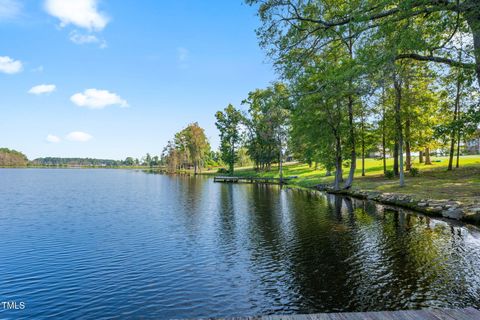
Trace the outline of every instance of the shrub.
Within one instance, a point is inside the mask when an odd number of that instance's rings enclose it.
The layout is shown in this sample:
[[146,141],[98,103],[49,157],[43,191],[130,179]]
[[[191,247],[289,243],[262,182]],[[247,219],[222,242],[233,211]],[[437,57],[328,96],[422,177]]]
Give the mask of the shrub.
[[411,167],[409,172],[412,177],[418,176],[419,172],[419,169],[414,167]]
[[392,179],[395,177],[394,171],[392,170],[387,170],[384,175],[386,178],[391,180]]
[[217,172],[217,173],[222,174],[227,174],[230,172],[225,168],[219,168]]

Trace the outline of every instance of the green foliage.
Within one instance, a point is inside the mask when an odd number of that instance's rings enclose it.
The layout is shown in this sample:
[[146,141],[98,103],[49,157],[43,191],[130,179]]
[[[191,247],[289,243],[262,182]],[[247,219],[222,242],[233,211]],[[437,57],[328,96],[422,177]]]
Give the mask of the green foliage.
[[151,166],[152,158],[150,154],[148,152],[144,158],[142,158],[142,165],[147,166]]
[[249,155],[247,148],[243,147],[242,147],[238,150],[237,157],[237,166],[241,167],[245,167],[250,166],[254,163]]
[[220,133],[220,144],[221,158],[229,167],[229,173],[233,175],[234,169],[234,165],[238,158],[238,150],[241,140],[241,124],[244,118],[240,111],[234,108],[230,103],[223,111],[218,111],[215,116],[217,120],[215,124]]
[[420,172],[418,168],[414,167],[411,167],[409,172],[412,177],[414,177],[418,176]]
[[25,166],[28,164],[28,160],[26,156],[22,153],[18,151],[9,149],[7,148],[0,148],[0,167],[20,167]]
[[[456,4],[437,0],[375,1],[311,1],[245,0],[249,5],[258,5],[258,13],[262,23],[257,32],[262,46],[267,50],[281,76],[288,81],[291,105],[288,150],[298,159],[307,163],[318,162],[329,169],[336,168],[336,187],[341,180],[344,168],[350,162],[350,173],[354,172],[357,155],[364,157],[369,153],[380,153],[381,157],[394,156],[398,167],[403,167],[402,155],[406,152],[407,168],[411,166],[412,152],[442,149],[452,137],[467,137],[475,132],[480,121],[478,109],[471,101],[478,100],[477,87],[473,86],[474,75],[480,82],[480,75],[475,73],[475,60],[480,61],[479,42],[461,41],[465,34],[480,38],[480,14],[475,0],[461,0]],[[259,98],[266,90],[257,90],[249,96],[249,106],[261,109],[263,100]],[[264,158],[260,153],[262,143],[250,138],[250,154],[254,160]],[[461,111],[452,115],[453,104],[460,84]],[[396,169],[400,175],[400,182],[403,186],[403,170]],[[443,63],[442,69],[433,63]]]
[[135,164],[135,160],[131,157],[128,157],[124,160],[124,164],[127,166],[133,166]]
[[[396,179],[388,180],[381,178],[383,174],[383,169],[382,160],[366,159],[366,177],[359,177],[356,184],[359,189],[391,193],[397,193],[408,194],[419,200],[422,199],[447,199],[455,199],[464,203],[474,204],[476,198],[480,187],[480,155],[474,156],[462,156],[462,160],[463,166],[457,170],[451,171],[445,171],[449,159],[445,157],[439,162],[435,161],[439,158],[432,158],[433,165],[429,166],[422,166],[420,175],[414,178],[407,176],[407,185],[402,188],[399,187]],[[325,171],[315,170],[313,166],[309,168],[308,164],[295,163],[284,165],[285,176],[299,176],[289,184],[310,188],[322,183],[324,185],[332,182],[334,178],[325,176]],[[236,171],[236,176],[257,177],[274,177],[278,178],[279,174],[275,171],[265,172],[257,172],[252,168],[250,169],[241,169]],[[391,158],[387,160],[387,168],[391,170],[393,162]],[[360,168],[360,159],[357,167]],[[360,174],[360,169],[356,174]]]
[[384,175],[386,178],[391,180],[395,178],[395,174],[393,170],[386,170],[384,174]]
[[124,165],[134,165],[126,162],[126,161],[106,159],[84,158],[70,158],[48,157],[43,158],[38,158],[31,161],[31,165],[36,166],[41,166],[64,167],[116,167]]
[[249,155],[255,163],[257,168],[266,169],[268,170],[273,162],[277,162],[280,154],[285,146],[288,134],[289,106],[289,93],[286,86],[280,83],[277,83],[266,89],[258,89],[249,93],[248,98],[241,103],[249,106],[248,113],[244,118],[247,139],[245,144]]
[[196,175],[198,170],[208,165],[216,164],[211,151],[210,145],[203,129],[196,122],[191,124],[176,134],[173,140],[169,141],[167,145],[164,149],[161,158],[157,162],[167,166],[168,171],[173,172],[180,170],[184,170],[192,166]]
[[193,163],[195,175],[199,167],[203,166],[205,161],[210,153],[210,145],[206,136],[203,128],[199,127],[198,123],[193,123],[186,127],[181,133],[184,137],[190,158]]

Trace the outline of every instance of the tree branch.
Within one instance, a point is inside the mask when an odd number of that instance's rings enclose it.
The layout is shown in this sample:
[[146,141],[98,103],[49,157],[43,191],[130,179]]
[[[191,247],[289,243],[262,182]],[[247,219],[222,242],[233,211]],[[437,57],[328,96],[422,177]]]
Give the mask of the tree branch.
[[472,63],[466,63],[447,58],[435,56],[423,56],[418,54],[412,53],[407,53],[405,54],[400,54],[395,57],[395,60],[411,59],[413,60],[431,62],[441,63],[449,65],[455,67],[457,67],[465,69],[475,69],[476,65]]
[[[387,10],[365,15],[356,15],[352,14],[349,16],[329,21],[304,17],[300,14],[299,9],[289,2],[289,5],[293,8],[294,14],[293,19],[300,21],[314,23],[322,25],[326,29],[339,26],[342,26],[352,22],[359,22],[374,21],[393,16],[405,10],[399,6]],[[416,3],[411,4],[411,9],[422,8],[421,10],[415,11],[405,15],[403,18],[406,18],[419,15],[420,14],[446,10],[457,12],[462,11],[462,7],[456,3],[452,3],[447,0],[432,0],[428,1],[419,1]],[[370,12],[372,10],[366,10],[366,12]]]

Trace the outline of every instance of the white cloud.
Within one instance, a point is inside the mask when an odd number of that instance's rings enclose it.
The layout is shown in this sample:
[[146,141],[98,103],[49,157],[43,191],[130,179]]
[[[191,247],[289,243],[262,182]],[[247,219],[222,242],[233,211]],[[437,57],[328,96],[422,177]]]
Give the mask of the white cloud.
[[13,19],[19,16],[22,10],[22,5],[19,1],[15,0],[0,0],[0,21]]
[[44,67],[41,65],[37,67],[32,69],[31,71],[34,72],[39,72],[39,73],[44,71]]
[[70,40],[74,43],[79,45],[86,44],[93,44],[98,43],[99,47],[103,49],[107,47],[107,44],[105,40],[101,40],[96,36],[92,34],[81,34],[76,31],[74,31],[70,33]]
[[46,140],[47,142],[54,143],[59,143],[61,140],[58,136],[50,134],[48,136],[47,134]]
[[121,107],[128,107],[127,101],[123,99],[119,96],[106,90],[91,89],[87,89],[82,93],[77,93],[71,96],[71,101],[78,106],[82,107],[86,107],[92,109],[102,109],[108,106],[113,105],[118,105]]
[[32,87],[28,92],[28,93],[37,95],[46,94],[50,93],[56,90],[56,86],[53,84],[42,84]]
[[11,74],[17,73],[21,71],[22,71],[23,67],[22,62],[18,60],[14,60],[11,58],[7,56],[0,56],[0,72]]
[[45,10],[51,15],[59,19],[61,27],[64,27],[70,24],[92,31],[100,31],[104,29],[109,22],[109,18],[103,13],[98,11],[97,6],[99,0],[45,0]]
[[78,44],[98,43],[100,41],[95,35],[89,34],[80,34],[74,31],[70,35],[70,39],[73,43]]
[[70,133],[66,136],[66,138],[67,140],[77,142],[86,142],[92,139],[94,137],[89,134],[84,132],[79,131],[75,131]]

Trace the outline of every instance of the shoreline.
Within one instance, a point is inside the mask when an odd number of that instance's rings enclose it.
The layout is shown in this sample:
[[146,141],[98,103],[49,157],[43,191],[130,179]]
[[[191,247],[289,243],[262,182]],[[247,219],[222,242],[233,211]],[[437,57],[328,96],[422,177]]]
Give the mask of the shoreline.
[[360,199],[374,201],[382,204],[395,206],[411,210],[434,217],[440,217],[470,223],[476,225],[480,225],[480,203],[475,203],[468,205],[453,199],[445,199],[441,200],[435,199],[423,199],[417,200],[411,196],[399,193],[385,193],[377,191],[372,191],[356,189],[335,191],[327,186],[320,185],[313,188],[330,194],[344,195]]
[[[469,204],[465,204],[454,199],[416,199],[408,194],[365,190],[354,187],[351,189],[333,190],[332,185],[318,185],[311,187],[306,187],[293,183],[284,183],[285,188],[309,191],[324,192],[328,194],[341,195],[352,197],[357,199],[373,201],[385,205],[393,206],[410,210],[433,217],[444,218],[472,224],[480,227],[480,202],[474,202]],[[278,183],[263,182],[259,184],[277,185],[281,185]],[[211,174],[198,174],[212,178],[215,176]],[[254,184],[256,183],[240,182],[247,184]]]
[[[309,187],[299,185],[294,181],[284,184],[285,188],[307,191],[325,192],[329,194],[342,195],[364,200],[374,201],[384,205],[393,206],[410,210],[429,216],[453,220],[480,226],[480,201],[476,201],[466,204],[454,199],[415,199],[412,195],[394,192],[384,192],[361,189],[357,187],[347,190],[346,189],[335,191],[330,184],[322,184]],[[210,172],[201,172],[197,175],[213,178],[219,173]],[[260,184],[279,185],[279,183],[271,183],[265,182]],[[245,177],[242,174],[237,177]],[[251,184],[247,182],[240,182],[242,183]]]

